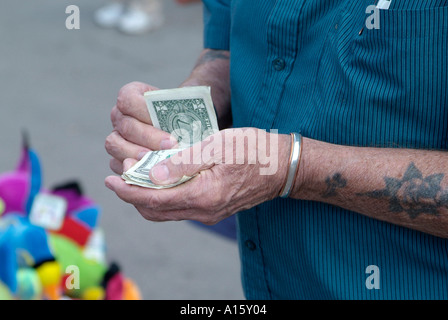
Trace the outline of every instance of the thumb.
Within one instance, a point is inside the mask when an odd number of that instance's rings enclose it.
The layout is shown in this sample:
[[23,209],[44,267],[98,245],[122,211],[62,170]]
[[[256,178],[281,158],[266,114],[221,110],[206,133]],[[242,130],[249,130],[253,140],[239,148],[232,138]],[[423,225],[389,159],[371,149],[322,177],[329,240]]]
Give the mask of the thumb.
[[185,149],[169,158],[157,164],[150,170],[149,177],[154,183],[162,185],[174,184],[180,180],[185,176],[192,177],[202,171],[209,169],[215,165],[215,161],[210,161],[204,162],[201,155],[203,150],[198,150],[194,152],[200,144],[189,148]]

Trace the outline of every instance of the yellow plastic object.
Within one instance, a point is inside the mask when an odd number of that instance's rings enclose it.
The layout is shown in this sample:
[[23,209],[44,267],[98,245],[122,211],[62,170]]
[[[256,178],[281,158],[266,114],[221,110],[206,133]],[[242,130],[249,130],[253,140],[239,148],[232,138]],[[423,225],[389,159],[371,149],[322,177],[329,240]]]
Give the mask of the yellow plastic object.
[[54,261],[49,261],[51,262],[46,262],[39,266],[36,270],[38,274],[41,281],[43,287],[58,285],[61,279],[61,268],[58,262]]
[[0,281],[0,300],[14,300],[14,298],[11,293],[8,287],[5,285]]
[[0,198],[0,216],[3,214],[6,208],[6,206],[2,198]]
[[98,286],[96,287],[87,288],[83,293],[81,299],[84,300],[104,300],[105,296],[105,290],[101,287]]

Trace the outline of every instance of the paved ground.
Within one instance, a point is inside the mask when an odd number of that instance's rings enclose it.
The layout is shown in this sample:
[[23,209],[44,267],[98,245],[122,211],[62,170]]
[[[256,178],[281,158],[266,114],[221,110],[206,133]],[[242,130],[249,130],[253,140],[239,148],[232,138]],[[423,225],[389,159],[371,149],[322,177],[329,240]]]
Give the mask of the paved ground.
[[[165,0],[166,24],[162,29],[143,36],[126,36],[115,31],[97,28],[92,21],[93,11],[106,2],[87,0],[3,0],[0,12],[0,111],[0,172],[12,169],[19,155],[22,129],[26,129],[30,135],[32,145],[40,155],[44,171],[44,184],[47,188],[74,178],[81,182],[86,194],[98,201],[103,210],[101,223],[106,235],[109,259],[118,261],[126,274],[139,283],[144,299],[243,299],[240,281],[240,268],[236,243],[186,222],[152,223],[142,219],[132,206],[123,203],[104,187],[104,178],[111,173],[108,166],[109,158],[104,149],[104,140],[110,131],[109,114],[121,86],[133,80],[143,81],[164,88],[175,87],[188,75],[202,46],[202,9],[200,4],[182,7],[169,0]],[[67,30],[65,8],[71,4],[79,6],[81,13],[81,30]]]

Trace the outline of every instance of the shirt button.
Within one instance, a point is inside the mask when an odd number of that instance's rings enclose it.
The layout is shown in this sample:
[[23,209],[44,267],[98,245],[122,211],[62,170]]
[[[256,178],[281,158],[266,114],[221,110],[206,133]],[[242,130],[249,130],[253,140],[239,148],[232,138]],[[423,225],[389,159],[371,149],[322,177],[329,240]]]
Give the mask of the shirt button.
[[280,71],[284,69],[285,69],[286,65],[286,64],[285,60],[281,59],[282,58],[278,58],[273,61],[273,66],[275,70]]
[[245,245],[250,251],[254,251],[256,248],[256,246],[254,242],[250,240],[246,240],[248,241],[245,241]]

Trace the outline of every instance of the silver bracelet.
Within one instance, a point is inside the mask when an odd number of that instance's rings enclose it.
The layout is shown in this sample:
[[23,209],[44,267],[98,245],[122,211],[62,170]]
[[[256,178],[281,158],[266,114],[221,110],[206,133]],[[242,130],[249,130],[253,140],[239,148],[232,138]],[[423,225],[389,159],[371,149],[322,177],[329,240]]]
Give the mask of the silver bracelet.
[[291,150],[289,160],[289,167],[285,185],[280,193],[280,197],[287,198],[292,190],[292,187],[294,183],[298,169],[301,156],[302,146],[302,135],[298,133],[293,132],[291,135]]

